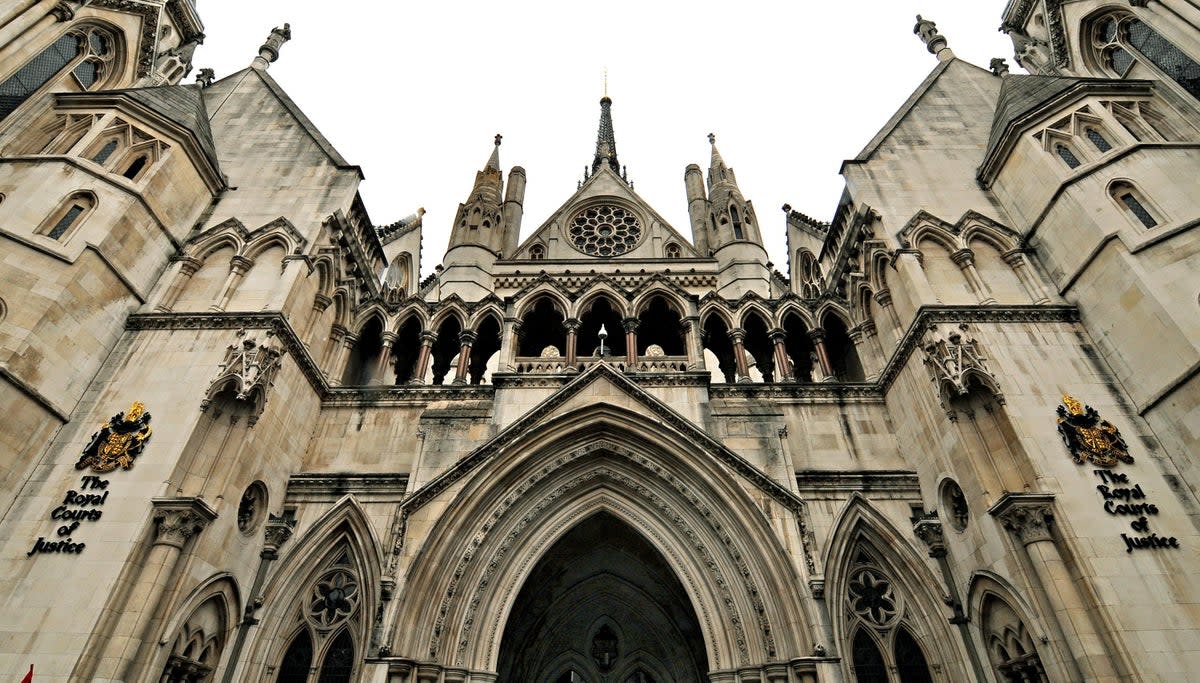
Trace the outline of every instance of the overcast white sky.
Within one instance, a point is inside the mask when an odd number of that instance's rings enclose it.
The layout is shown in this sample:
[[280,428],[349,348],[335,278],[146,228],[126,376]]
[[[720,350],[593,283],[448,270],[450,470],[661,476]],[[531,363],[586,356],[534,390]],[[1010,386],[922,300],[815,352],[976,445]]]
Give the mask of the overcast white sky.
[[199,1],[208,39],[195,56],[195,66],[215,68],[218,79],[248,65],[272,27],[290,21],[293,37],[269,71],[340,152],[366,174],[361,190],[373,222],[384,225],[426,207],[422,272],[429,273],[445,251],[449,224],[490,152],[494,133],[503,133],[502,166],[524,165],[528,178],[522,240],[572,194],[594,152],[603,70],[608,69],[618,154],[638,192],[678,230],[690,237],[682,172],[689,162],[708,168],[708,132],[715,132],[724,160],[736,170],[742,193],[756,205],[770,253],[782,271],[785,257],[782,203],[826,221],[831,217],[843,184],[837,173],[841,160],[855,156],[937,63],[912,31],[917,12],[935,21],[957,56],[984,67],[993,56],[1012,60],[1011,42],[998,31],[1004,0],[872,0],[813,2],[612,0],[608,2],[380,2],[376,0],[255,0],[251,2]]

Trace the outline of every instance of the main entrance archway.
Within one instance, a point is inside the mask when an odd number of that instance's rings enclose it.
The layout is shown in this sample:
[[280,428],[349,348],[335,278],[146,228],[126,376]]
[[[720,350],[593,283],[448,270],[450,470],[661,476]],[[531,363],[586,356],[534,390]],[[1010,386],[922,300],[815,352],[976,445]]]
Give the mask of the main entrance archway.
[[704,680],[707,669],[702,631],[686,591],[662,554],[634,529],[612,515],[602,511],[582,521],[556,541],[529,574],[511,609],[501,642],[498,671],[500,683],[516,682],[541,683],[678,683]]

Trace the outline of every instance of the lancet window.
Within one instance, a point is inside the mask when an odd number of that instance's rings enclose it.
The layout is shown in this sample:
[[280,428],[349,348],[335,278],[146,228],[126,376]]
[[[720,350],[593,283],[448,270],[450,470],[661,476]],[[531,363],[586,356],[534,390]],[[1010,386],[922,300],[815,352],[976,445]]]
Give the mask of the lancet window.
[[356,641],[364,615],[361,580],[358,569],[350,559],[345,548],[333,553],[333,559],[301,589],[301,597],[292,616],[295,624],[275,671],[274,683],[349,683],[353,678],[359,645]]
[[913,631],[909,616],[910,610],[899,587],[886,569],[875,558],[873,551],[864,546],[857,551],[849,570],[843,605],[849,637],[847,651],[850,655],[853,680],[857,683],[932,683],[932,677],[926,656]]

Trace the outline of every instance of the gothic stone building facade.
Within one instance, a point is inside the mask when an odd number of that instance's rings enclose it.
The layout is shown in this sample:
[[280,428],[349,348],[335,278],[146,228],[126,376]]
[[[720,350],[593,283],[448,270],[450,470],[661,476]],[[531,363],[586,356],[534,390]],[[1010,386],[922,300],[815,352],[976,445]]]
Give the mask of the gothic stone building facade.
[[[620,171],[609,101],[603,98],[595,158],[577,192],[522,233],[525,171],[500,168],[499,139],[455,218],[447,252],[432,277],[420,279],[421,215],[376,225],[356,193],[361,177],[267,72],[291,31],[276,28],[246,70],[181,84],[203,26],[188,0],[19,1],[0,5],[0,532],[0,676],[15,681],[34,664],[36,681],[173,681],[759,683],[1189,681],[1200,669],[1199,314],[1200,8],[1193,0],[1011,0],[1001,19],[1027,75],[957,60],[933,23],[919,18],[915,31],[937,65],[871,142],[842,168],[846,189],[829,222],[756,210],[713,143],[710,165],[682,173],[690,225],[673,227],[641,199]],[[768,264],[762,232],[787,230],[787,276]]]

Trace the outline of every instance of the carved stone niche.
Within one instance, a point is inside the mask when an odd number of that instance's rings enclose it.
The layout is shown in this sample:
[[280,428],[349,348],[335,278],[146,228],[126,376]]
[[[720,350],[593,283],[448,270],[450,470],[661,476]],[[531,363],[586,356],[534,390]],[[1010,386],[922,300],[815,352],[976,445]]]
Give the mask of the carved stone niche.
[[264,339],[261,343],[252,337],[248,337],[246,330],[242,329],[235,334],[240,340],[228,346],[217,377],[211,382],[205,398],[201,403],[201,410],[206,411],[216,396],[227,389],[233,390],[235,400],[249,404],[248,423],[253,427],[265,407],[268,392],[280,367],[286,350],[273,342],[273,332],[265,330]]
[[946,334],[938,325],[929,325],[922,348],[924,365],[929,368],[933,381],[937,387],[939,402],[951,420],[956,420],[956,414],[951,404],[951,398],[965,396],[970,392],[973,381],[987,388],[993,395],[998,403],[1003,404],[1004,400],[994,375],[987,366],[987,360],[978,342],[969,333],[969,326],[962,322]]

